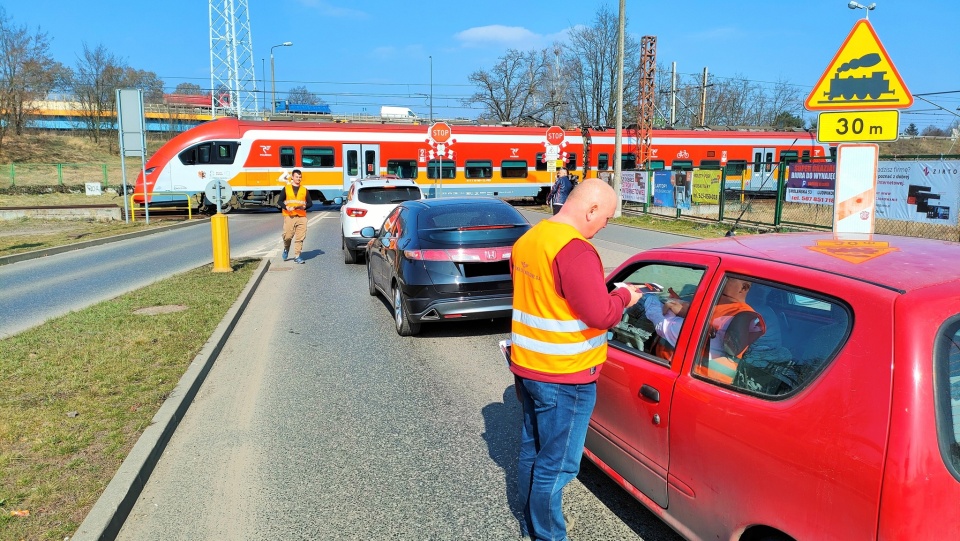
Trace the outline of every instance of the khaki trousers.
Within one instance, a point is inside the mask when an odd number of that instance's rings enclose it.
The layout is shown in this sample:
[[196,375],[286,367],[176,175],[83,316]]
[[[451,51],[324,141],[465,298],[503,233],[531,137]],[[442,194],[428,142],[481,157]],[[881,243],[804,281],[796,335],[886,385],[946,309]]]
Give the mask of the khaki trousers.
[[[291,257],[295,258],[299,256],[301,252],[303,243],[305,239],[307,230],[307,218],[299,216],[288,216],[284,215],[282,240],[284,251],[289,251]],[[293,249],[290,253],[291,239],[293,242]]]

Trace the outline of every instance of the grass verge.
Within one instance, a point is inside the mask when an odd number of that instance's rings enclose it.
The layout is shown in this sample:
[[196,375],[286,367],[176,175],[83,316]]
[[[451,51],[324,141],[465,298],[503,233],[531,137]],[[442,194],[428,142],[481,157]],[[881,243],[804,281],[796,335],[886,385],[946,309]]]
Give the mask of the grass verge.
[[112,236],[172,225],[169,221],[154,220],[149,225],[142,221],[128,223],[115,221],[103,222],[92,220],[41,220],[29,218],[20,218],[11,220],[0,220],[0,257],[24,252],[50,248]]
[[[233,262],[234,273],[212,273],[210,264],[167,279],[122,296],[61,317],[0,342],[0,539],[64,539],[76,530],[152,418],[248,282],[260,260],[246,259]],[[144,315],[133,313],[143,308],[186,307],[181,311]]]

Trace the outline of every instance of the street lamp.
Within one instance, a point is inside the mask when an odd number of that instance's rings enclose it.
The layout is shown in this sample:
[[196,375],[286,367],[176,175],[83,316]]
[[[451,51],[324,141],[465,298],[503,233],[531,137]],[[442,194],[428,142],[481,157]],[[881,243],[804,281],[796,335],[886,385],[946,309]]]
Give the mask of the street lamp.
[[866,13],[864,18],[869,19],[869,11],[876,9],[876,3],[872,3],[868,5],[864,5],[852,0],[848,4],[848,8],[853,9],[864,9]]
[[292,46],[293,42],[288,41],[281,44],[270,47],[271,71],[272,86],[271,99],[271,110],[275,115],[276,111],[275,86],[275,76],[274,57],[273,50],[277,47],[283,47]]
[[432,71],[433,73],[432,66],[432,55],[429,56],[430,64],[430,123],[433,124],[433,82]]

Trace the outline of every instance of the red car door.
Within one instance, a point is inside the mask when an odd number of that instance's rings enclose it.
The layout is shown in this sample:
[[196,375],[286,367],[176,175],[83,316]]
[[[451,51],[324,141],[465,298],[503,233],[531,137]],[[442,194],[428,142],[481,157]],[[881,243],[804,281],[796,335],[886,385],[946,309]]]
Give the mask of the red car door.
[[[652,332],[651,322],[641,314],[643,301],[633,310],[627,310],[621,323],[608,333],[608,358],[602,369],[598,382],[597,401],[587,438],[587,455],[639,498],[637,491],[662,507],[667,506],[667,473],[669,454],[670,407],[675,381],[679,373],[680,358],[668,359],[656,354],[658,337]],[[623,282],[639,284],[654,282],[663,287],[661,294],[644,293],[666,299],[671,296],[681,296],[695,307],[703,305],[704,285],[720,260],[711,256],[684,254],[681,261],[672,251],[647,251],[624,264],[609,277],[608,283]],[[683,325],[676,343],[676,351],[682,351],[692,336],[691,325]]]

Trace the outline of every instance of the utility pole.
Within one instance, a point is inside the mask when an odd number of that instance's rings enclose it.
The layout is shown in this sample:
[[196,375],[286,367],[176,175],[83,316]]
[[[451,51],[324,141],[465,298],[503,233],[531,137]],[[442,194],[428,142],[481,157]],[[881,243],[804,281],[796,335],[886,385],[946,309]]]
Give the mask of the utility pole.
[[671,92],[670,128],[675,127],[676,119],[676,106],[677,84],[676,62],[672,62]]
[[622,161],[622,139],[623,105],[624,56],[625,8],[625,0],[619,0],[618,51],[617,55],[616,104],[614,168],[613,188],[616,194],[616,208],[614,217],[620,217],[622,213],[622,181],[621,177]]
[[701,127],[705,126],[706,95],[708,71],[706,66],[703,71],[703,77],[701,89],[701,100],[700,109],[699,124]]

